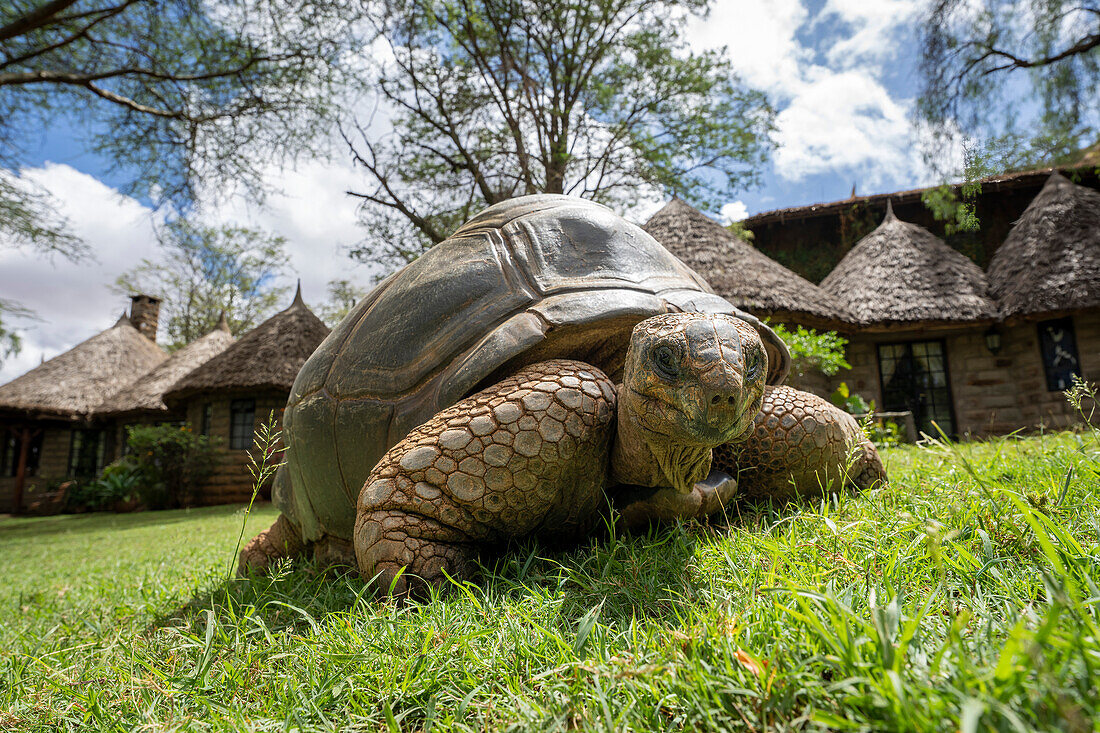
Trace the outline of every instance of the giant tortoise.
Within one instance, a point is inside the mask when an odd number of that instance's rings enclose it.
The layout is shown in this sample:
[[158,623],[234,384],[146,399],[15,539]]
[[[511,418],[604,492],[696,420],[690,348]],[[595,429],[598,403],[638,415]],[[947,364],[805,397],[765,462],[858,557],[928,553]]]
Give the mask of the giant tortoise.
[[467,573],[478,551],[513,537],[532,536],[560,544],[589,531],[607,507],[628,523],[712,515],[736,494],[784,499],[848,483],[863,487],[886,478],[876,452],[850,417],[815,396],[780,385],[789,367],[789,351],[770,328],[713,293],[705,282],[646,233],[599,204],[567,196],[536,194],[493,205],[377,287],[337,326],[300,370],[283,416],[286,464],[275,477],[274,500],[283,515],[241,551],[241,571],[264,569],[273,559],[310,552],[324,561],[356,563],[364,579],[379,579],[381,588],[403,592]]

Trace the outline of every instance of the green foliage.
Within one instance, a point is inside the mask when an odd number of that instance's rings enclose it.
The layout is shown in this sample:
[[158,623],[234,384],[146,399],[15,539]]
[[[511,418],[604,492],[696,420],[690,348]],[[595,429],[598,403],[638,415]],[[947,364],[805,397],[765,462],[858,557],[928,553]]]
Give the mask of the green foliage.
[[799,375],[804,375],[814,370],[828,376],[833,376],[841,370],[851,368],[845,359],[845,346],[849,342],[834,331],[818,332],[798,324],[793,331],[782,323],[768,323],[787,346],[792,357],[792,371]]
[[114,289],[123,294],[146,293],[162,297],[162,320],[168,332],[170,348],[179,348],[213,330],[224,312],[232,334],[239,336],[251,329],[269,315],[287,296],[288,288],[274,285],[276,277],[283,272],[289,259],[284,238],[253,229],[229,225],[214,227],[197,224],[185,219],[178,219],[165,224],[160,233],[160,256],[143,260],[135,267],[117,278]]
[[19,353],[22,343],[20,334],[11,324],[13,318],[26,318],[31,317],[31,313],[27,310],[10,301],[0,299],[0,365],[8,357]]
[[100,477],[92,485],[95,496],[94,508],[109,508],[117,502],[129,502],[139,497],[141,493],[141,487],[145,477],[142,471],[135,465],[129,465],[125,463],[116,463],[106,467]]
[[134,425],[128,428],[127,454],[108,469],[124,473],[131,473],[139,476],[138,491],[144,504],[151,509],[186,507],[193,503],[196,490],[212,475],[216,465],[218,438],[194,434],[189,425]]
[[730,222],[726,227],[726,229],[745,242],[752,243],[755,238],[754,232],[746,227],[743,221],[738,221],[734,222]]
[[351,253],[354,258],[397,267],[441,240],[485,206],[524,194],[565,193],[592,199],[624,211],[654,189],[676,194],[708,209],[728,200],[737,189],[756,182],[771,143],[774,112],[763,94],[742,84],[722,51],[691,52],[684,37],[688,17],[706,11],[708,0],[398,0],[377,5],[374,22],[392,57],[373,79],[387,106],[393,109],[394,133],[381,138],[365,125],[347,139],[370,184],[358,192],[369,237]]
[[862,415],[868,414],[874,410],[874,401],[869,402],[857,393],[851,392],[849,387],[846,382],[841,382],[830,397],[830,401],[835,405],[849,414]]
[[[269,578],[226,580],[225,565],[242,521],[239,507],[214,507],[167,513],[0,519],[0,551],[5,563],[0,599],[0,707],[7,728],[31,731],[191,727],[324,730],[707,730],[1088,731],[1100,717],[1100,699],[1095,694],[1100,638],[1096,603],[1100,477],[1083,469],[1083,451],[1097,451],[1085,434],[1060,433],[958,445],[942,443],[885,450],[891,485],[792,507],[738,505],[725,526],[673,525],[635,536],[610,536],[564,553],[522,542],[487,558],[484,575],[424,604],[377,601],[355,574],[322,573],[308,561],[283,565]],[[277,513],[259,505],[248,520],[248,536],[268,526]]]
[[997,171],[1061,163],[1076,156],[1081,148],[1096,142],[1100,123],[1100,6],[1095,0],[1032,2],[1028,0],[938,0],[929,4],[923,25],[922,87],[917,110],[929,133],[926,143],[927,158],[947,176],[954,175],[952,157],[960,142],[970,145]]

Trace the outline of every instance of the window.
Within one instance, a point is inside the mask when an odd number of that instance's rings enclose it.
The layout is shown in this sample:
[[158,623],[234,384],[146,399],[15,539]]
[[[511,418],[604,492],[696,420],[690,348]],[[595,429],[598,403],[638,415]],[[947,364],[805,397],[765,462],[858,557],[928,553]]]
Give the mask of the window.
[[[22,446],[23,431],[10,430],[0,438],[0,476],[16,477],[17,473]],[[39,467],[43,440],[43,430],[32,431],[28,449],[25,475],[29,477],[36,475]]]
[[72,434],[68,475],[76,477],[94,477],[98,475],[105,464],[106,450],[106,436],[104,431],[100,429],[73,429]]
[[883,402],[881,409],[888,412],[899,411],[912,411],[917,429],[935,437],[940,435],[932,423],[935,422],[949,437],[954,434],[953,410],[943,341],[924,341],[893,344],[879,344],[878,352]]
[[250,399],[232,400],[230,407],[231,414],[230,435],[230,448],[238,450],[250,449],[253,443],[255,412],[255,400]]
[[213,410],[213,404],[208,402],[202,406],[200,435],[209,436],[211,433]]
[[1038,323],[1040,350],[1049,391],[1061,391],[1071,388],[1073,381],[1073,377],[1081,375],[1075,336],[1072,319],[1068,317],[1059,319],[1046,321]]

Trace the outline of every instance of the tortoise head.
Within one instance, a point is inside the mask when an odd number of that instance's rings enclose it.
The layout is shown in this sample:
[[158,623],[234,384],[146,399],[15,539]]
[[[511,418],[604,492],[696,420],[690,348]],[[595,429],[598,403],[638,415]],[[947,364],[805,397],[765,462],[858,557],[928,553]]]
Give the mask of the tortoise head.
[[711,448],[734,440],[748,430],[761,407],[768,370],[768,357],[759,334],[748,323],[727,314],[675,313],[653,317],[639,323],[633,330],[624,366],[622,399],[640,427],[656,440],[675,445]]

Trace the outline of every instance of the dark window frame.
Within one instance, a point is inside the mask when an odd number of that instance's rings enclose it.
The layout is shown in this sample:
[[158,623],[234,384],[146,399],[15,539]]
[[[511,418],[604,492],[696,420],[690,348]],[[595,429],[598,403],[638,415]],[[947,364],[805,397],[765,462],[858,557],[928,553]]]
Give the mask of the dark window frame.
[[[911,357],[914,344],[936,344],[940,347],[942,358],[945,387],[947,394],[947,408],[948,416],[951,422],[950,429],[945,429],[945,425],[940,425],[948,437],[955,438],[958,434],[958,424],[955,407],[954,390],[952,386],[951,373],[946,338],[919,338],[900,341],[885,341],[876,343],[875,353],[879,379],[879,390],[882,401],[880,411],[894,411],[886,406],[886,383],[883,372],[883,362],[882,351],[883,347],[900,346],[906,346]],[[919,432],[923,427],[920,415],[913,414]],[[937,433],[931,437],[940,438]]]
[[213,402],[206,402],[201,406],[200,419],[200,435],[209,436],[211,432],[213,420]]
[[[1065,316],[1060,318],[1044,320],[1036,324],[1040,360],[1042,364],[1048,392],[1061,392],[1071,388],[1073,381],[1071,374],[1083,378],[1083,372],[1081,368],[1080,353],[1077,342],[1075,327],[1072,316]],[[1053,341],[1053,337],[1048,338],[1050,326],[1059,326],[1068,332],[1070,339],[1070,349],[1065,350],[1065,355],[1073,359],[1074,365],[1071,373],[1058,370],[1056,366],[1048,361],[1052,348],[1058,346]],[[1063,375],[1069,376],[1067,380]]]
[[[247,450],[251,448],[254,440],[255,427],[256,399],[235,399],[230,402],[229,446],[231,450]],[[242,432],[247,424],[247,432]],[[246,420],[245,415],[249,416]]]
[[[75,428],[70,431],[70,449],[67,464],[67,475],[78,478],[95,478],[101,473],[106,464],[107,437],[104,428]],[[84,453],[86,440],[89,436],[93,436],[95,441],[95,452],[89,464],[87,457]]]
[[[0,448],[0,477],[13,477],[17,475],[22,443],[22,431],[5,430],[4,433],[3,444]],[[33,430],[28,455],[25,476],[30,477],[36,476],[40,467],[45,430]]]

